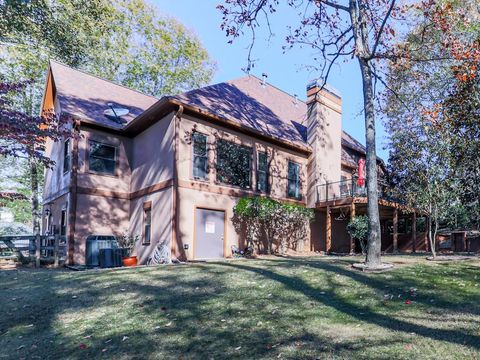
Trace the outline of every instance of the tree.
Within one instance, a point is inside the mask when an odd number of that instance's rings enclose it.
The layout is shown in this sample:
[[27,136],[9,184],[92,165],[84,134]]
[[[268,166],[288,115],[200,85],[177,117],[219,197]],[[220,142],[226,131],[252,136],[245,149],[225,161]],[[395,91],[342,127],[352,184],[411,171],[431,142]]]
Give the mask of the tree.
[[203,86],[210,81],[215,69],[215,65],[197,37],[183,25],[176,20],[159,15],[158,9],[142,0],[116,0],[112,2],[113,10],[109,21],[110,31],[99,37],[98,42],[99,46],[90,49],[86,60],[82,63],[81,68],[105,78],[153,96],[159,97],[169,94],[174,94]]
[[[443,223],[452,228],[478,227],[480,196],[478,192],[480,181],[478,151],[480,151],[479,84],[478,64],[480,60],[479,44],[480,34],[479,17],[475,2],[440,1],[427,9],[423,14],[425,21],[410,32],[403,46],[408,49],[415,49],[417,58],[431,60],[414,62],[404,59],[391,66],[389,70],[389,92],[386,100],[387,130],[389,134],[390,160],[390,169],[398,194],[410,205],[420,208],[432,218],[429,235],[432,252],[439,224]],[[425,39],[429,39],[429,48],[423,47]]]
[[366,243],[368,239],[368,217],[365,215],[359,215],[361,216],[356,216],[352,218],[349,222],[347,226],[347,230],[350,236],[355,239],[359,240],[363,254],[366,252]]
[[239,200],[234,208],[234,215],[232,219],[234,226],[238,233],[245,233],[246,237],[248,243],[259,245],[260,239],[266,238],[266,251],[269,255],[273,253],[273,244],[277,244],[277,250],[281,253],[285,253],[289,245],[292,246],[302,244],[308,233],[309,224],[314,218],[313,210],[299,205],[282,203],[266,197],[255,196],[253,197],[244,197]]
[[[286,40],[286,49],[295,45],[306,45],[317,51],[319,56],[312,59],[312,67],[319,71],[325,83],[333,65],[341,58],[357,58],[362,78],[365,120],[366,144],[366,165],[369,227],[368,248],[366,258],[366,265],[369,269],[381,266],[381,241],[378,203],[375,128],[375,91],[374,84],[378,81],[386,85],[379,72],[382,60],[393,60],[404,55],[403,50],[390,44],[396,33],[391,22],[402,20],[405,9],[400,8],[394,0],[351,0],[347,1],[329,0],[288,0],[293,25],[290,34]],[[281,2],[277,0],[225,0],[223,5],[217,6],[223,15],[222,28],[232,40],[244,33],[245,28],[251,31],[252,40],[248,57],[249,62],[248,71],[252,64],[250,55],[255,41],[256,29],[260,26],[270,26],[270,17],[276,13]],[[318,58],[319,66],[314,65]]]
[[[2,126],[0,154],[20,156],[19,147],[30,159],[28,164],[22,161],[21,165],[30,167],[33,211],[34,219],[38,219],[38,205],[41,183],[37,183],[38,175],[42,170],[39,166],[47,161],[42,151],[43,141],[46,137],[57,139],[67,133],[55,134],[44,130],[42,117],[38,116],[49,58],[55,58],[71,66],[77,67],[157,97],[172,92],[182,91],[209,83],[214,70],[214,65],[196,37],[177,21],[158,16],[157,9],[140,0],[126,1],[122,0],[110,1],[61,0],[49,1],[35,0],[30,2],[4,1],[0,6],[0,27],[4,44],[0,51],[0,74],[5,83],[4,87],[18,91],[4,91],[4,99],[8,99],[10,112],[14,110],[16,115],[0,113]],[[21,136],[29,138],[29,147],[19,141]],[[14,85],[16,79],[23,79],[22,86]]]

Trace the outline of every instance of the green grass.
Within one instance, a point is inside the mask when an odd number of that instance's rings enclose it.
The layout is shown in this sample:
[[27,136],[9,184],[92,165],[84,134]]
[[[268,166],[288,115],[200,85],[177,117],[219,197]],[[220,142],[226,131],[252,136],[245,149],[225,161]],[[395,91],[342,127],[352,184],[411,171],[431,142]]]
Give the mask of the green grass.
[[20,270],[0,271],[0,358],[53,359],[279,359],[453,359],[480,359],[480,262],[430,263],[419,257],[400,256],[384,259],[396,263],[395,270],[379,274],[367,274],[352,270],[349,265],[360,258],[324,258],[272,259],[190,264],[182,266],[109,271],[72,272],[48,270]]

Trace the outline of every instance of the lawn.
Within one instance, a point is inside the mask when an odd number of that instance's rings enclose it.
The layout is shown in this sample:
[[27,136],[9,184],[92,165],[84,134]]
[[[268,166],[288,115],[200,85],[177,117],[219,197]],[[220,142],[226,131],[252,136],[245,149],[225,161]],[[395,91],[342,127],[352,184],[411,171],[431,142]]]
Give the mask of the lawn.
[[48,270],[20,270],[0,271],[0,358],[25,359],[232,359],[413,359],[480,359],[480,261],[448,263],[431,263],[419,257],[398,256],[384,259],[397,264],[394,270],[379,274],[367,274],[352,270],[349,265],[360,258],[316,258],[247,260],[124,270],[75,272]]

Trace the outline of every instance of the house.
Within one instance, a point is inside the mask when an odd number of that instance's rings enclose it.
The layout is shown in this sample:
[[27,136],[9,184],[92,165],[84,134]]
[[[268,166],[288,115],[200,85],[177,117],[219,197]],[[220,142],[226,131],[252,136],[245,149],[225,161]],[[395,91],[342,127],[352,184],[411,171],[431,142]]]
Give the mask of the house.
[[[235,230],[231,221],[233,207],[241,196],[261,195],[314,208],[316,212],[316,219],[304,244],[303,251],[354,252],[356,247],[346,232],[346,224],[351,214],[366,213],[363,177],[355,178],[365,155],[365,148],[354,138],[342,131],[341,97],[329,87],[322,88],[315,82],[308,85],[306,103],[254,76],[249,76],[158,99],[51,61],[43,101],[43,110],[53,110],[57,116],[68,116],[79,135],[61,142],[47,141],[46,152],[57,164],[45,172],[43,231],[58,232],[68,239],[68,260],[72,263],[85,264],[86,238],[93,234],[121,236],[124,232],[141,235],[136,247],[139,263],[145,263],[159,244],[165,244],[176,257],[187,260],[229,257],[231,245],[241,244],[242,238]],[[398,231],[399,217],[415,217],[397,202],[381,198],[384,250],[396,250],[418,235],[412,230],[402,244]],[[383,163],[379,158],[378,167],[380,176],[386,171]],[[413,243],[425,246],[423,241]]]

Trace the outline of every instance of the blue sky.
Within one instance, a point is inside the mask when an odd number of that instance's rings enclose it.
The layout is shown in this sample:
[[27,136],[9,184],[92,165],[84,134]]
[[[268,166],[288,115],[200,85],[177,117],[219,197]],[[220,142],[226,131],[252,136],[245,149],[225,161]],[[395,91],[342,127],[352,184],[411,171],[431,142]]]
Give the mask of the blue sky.
[[[212,83],[216,83],[246,75],[242,70],[247,64],[247,56],[248,36],[235,40],[233,44],[229,44],[224,32],[220,29],[221,15],[216,6],[222,0],[152,0],[163,14],[176,18],[192,30],[199,38],[217,64],[217,70]],[[282,49],[289,18],[288,8],[284,9],[288,11],[278,11],[271,26],[275,36],[269,39],[268,32],[264,28],[257,34],[258,40],[252,57],[258,60],[251,73],[260,77],[263,72],[268,73],[268,82],[291,94],[297,94],[300,98],[305,100],[307,83],[311,80],[317,78],[320,74],[309,71],[305,66],[312,63],[312,52],[308,49],[293,48],[284,54]],[[361,142],[365,144],[364,131],[363,100],[361,82],[361,76],[356,59],[345,63],[341,62],[331,72],[328,83],[341,92],[343,107],[342,127]],[[384,148],[385,143],[385,134],[381,121],[377,118],[377,154],[387,161],[388,153]]]

